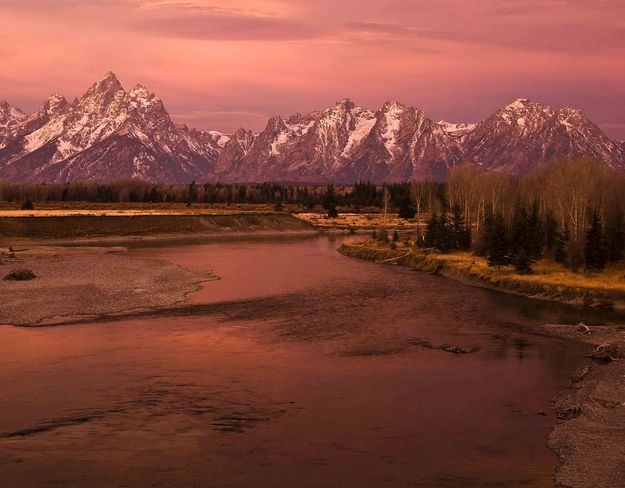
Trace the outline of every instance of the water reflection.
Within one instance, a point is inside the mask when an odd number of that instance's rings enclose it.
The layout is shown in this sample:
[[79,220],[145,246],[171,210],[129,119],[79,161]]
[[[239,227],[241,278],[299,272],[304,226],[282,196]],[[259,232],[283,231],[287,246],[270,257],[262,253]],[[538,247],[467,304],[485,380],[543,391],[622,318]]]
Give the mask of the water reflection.
[[556,459],[544,445],[553,419],[537,413],[550,410],[550,401],[583,359],[585,348],[523,332],[533,324],[566,320],[592,322],[586,311],[519,298],[470,287],[405,268],[382,266],[344,257],[335,252],[340,238],[254,239],[133,249],[137,255],[163,258],[197,271],[215,271],[222,280],[208,283],[185,304],[153,313],[132,311],[113,320],[42,329],[0,328],[0,474],[7,486],[33,487],[190,486],[272,487],[381,486],[549,486]]

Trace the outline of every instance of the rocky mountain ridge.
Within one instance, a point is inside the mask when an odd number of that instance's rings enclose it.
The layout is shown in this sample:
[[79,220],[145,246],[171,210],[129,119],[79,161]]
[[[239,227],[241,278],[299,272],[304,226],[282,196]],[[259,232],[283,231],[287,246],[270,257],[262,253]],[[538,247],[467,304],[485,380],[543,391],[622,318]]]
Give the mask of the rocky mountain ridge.
[[109,72],[103,79],[94,84],[79,98],[69,103],[62,95],[52,95],[37,112],[29,115],[0,101],[0,179],[12,181],[63,182],[70,180],[109,180],[133,178],[156,182],[183,183],[191,181],[345,183],[361,180],[379,182],[429,178],[443,179],[454,165],[470,160],[487,169],[516,174],[530,173],[543,163],[586,157],[601,161],[617,169],[625,169],[625,143],[611,140],[579,110],[569,107],[555,108],[525,99],[517,99],[481,122],[471,124],[434,121],[420,109],[389,101],[376,111],[361,108],[347,98],[322,111],[288,117],[272,116],[264,129],[259,134],[242,128],[230,136],[216,131],[199,131],[173,122],[160,99],[140,84],[126,92],[113,72]]

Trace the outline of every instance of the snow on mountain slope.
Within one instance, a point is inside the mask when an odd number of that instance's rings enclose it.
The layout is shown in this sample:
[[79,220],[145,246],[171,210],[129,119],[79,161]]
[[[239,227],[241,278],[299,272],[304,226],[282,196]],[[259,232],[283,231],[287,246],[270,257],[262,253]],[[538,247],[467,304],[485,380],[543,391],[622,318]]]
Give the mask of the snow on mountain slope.
[[141,84],[126,92],[113,72],[109,74],[91,86],[81,97],[69,104],[61,95],[52,95],[37,112],[27,115],[5,102],[0,103],[0,179],[19,181],[66,181],[72,179],[110,180],[124,178],[135,178],[158,182],[220,181],[229,182],[261,182],[265,181],[306,182],[403,181],[413,178],[444,179],[452,166],[465,161],[475,161],[484,168],[518,174],[534,171],[539,165],[566,158],[590,157],[618,169],[625,169],[625,143],[612,141],[579,110],[569,107],[557,109],[525,99],[517,99],[477,124],[435,122],[421,110],[390,101],[376,111],[365,109],[345,99],[324,110],[305,115],[272,116],[263,131],[257,133],[241,128],[231,136],[215,131],[201,131],[174,124],[160,99]]
[[37,113],[23,120],[12,129],[12,136],[0,151],[0,178],[34,181],[64,181],[68,179],[89,179],[110,180],[124,178],[139,178],[151,181],[186,182],[192,179],[206,179],[217,159],[225,136],[218,134],[208,134],[175,125],[167,113],[161,100],[143,86],[138,85],[126,92],[114,74],[109,72],[103,79],[92,85],[75,103],[69,104],[60,95],[53,95]]
[[539,165],[567,158],[589,157],[606,163],[615,168],[623,168],[625,161],[625,153],[580,111],[569,107],[558,109],[524,99],[517,99],[478,124],[465,138],[464,145],[467,156],[486,168],[518,174],[533,172]]

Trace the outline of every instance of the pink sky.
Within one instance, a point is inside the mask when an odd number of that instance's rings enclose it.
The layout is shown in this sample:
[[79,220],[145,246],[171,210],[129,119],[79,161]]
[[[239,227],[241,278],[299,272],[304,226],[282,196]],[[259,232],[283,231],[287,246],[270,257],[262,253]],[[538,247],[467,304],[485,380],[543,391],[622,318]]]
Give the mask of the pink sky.
[[346,97],[365,107],[376,108],[391,99],[421,108],[437,120],[472,121],[482,119],[510,100],[521,97],[557,105],[579,106],[613,138],[625,139],[625,1],[617,0],[104,0],[0,0],[0,99],[31,112],[54,91],[71,98],[78,95],[112,69],[127,89],[140,82],[159,95],[176,120],[199,128],[231,131],[240,126],[261,129],[269,115],[315,111]]

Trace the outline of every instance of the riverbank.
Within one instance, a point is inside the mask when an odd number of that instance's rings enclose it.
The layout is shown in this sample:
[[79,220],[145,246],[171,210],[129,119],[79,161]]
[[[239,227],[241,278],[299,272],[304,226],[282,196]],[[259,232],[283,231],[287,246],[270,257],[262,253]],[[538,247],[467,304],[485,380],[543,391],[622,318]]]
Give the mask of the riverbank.
[[308,223],[289,214],[276,212],[257,212],[180,214],[158,213],[128,213],[108,211],[104,213],[71,213],[63,215],[56,213],[45,212],[19,216],[10,216],[0,217],[0,246],[7,246],[15,243],[45,240],[69,240],[99,238],[113,238],[157,236],[171,237],[179,236],[271,232],[315,232],[314,228]]
[[[16,325],[23,326],[44,325],[48,321],[60,316],[98,316],[136,309],[155,309],[184,302],[188,293],[198,290],[202,282],[217,278],[212,275],[201,275],[164,261],[129,257],[124,247],[66,247],[38,246],[30,249],[21,247],[14,248],[12,252],[4,251],[0,256],[0,295],[3,303],[0,309],[0,325]],[[24,268],[32,270],[37,278],[25,281],[2,280],[9,272]]]
[[497,290],[526,297],[574,305],[595,307],[620,311],[625,310],[625,268],[621,265],[608,268],[604,272],[591,274],[573,273],[557,263],[542,261],[534,266],[535,272],[530,275],[518,274],[512,267],[492,268],[488,266],[486,260],[469,252],[458,252],[446,254],[422,251],[401,243],[394,245],[369,240],[365,241],[348,241],[343,243],[339,249],[343,255],[384,263],[405,265],[419,270],[439,274],[475,286]]
[[545,325],[541,331],[546,334],[593,345],[589,363],[574,374],[570,383],[554,402],[557,421],[549,437],[548,444],[558,457],[559,461],[554,480],[560,485],[575,488],[597,487],[608,488],[625,487],[625,326]]
[[[557,420],[547,443],[559,458],[554,480],[558,485],[574,488],[600,487],[605,488],[619,488],[625,485],[625,326],[619,325],[588,326],[584,325],[546,325],[533,332],[592,345],[589,363],[574,374],[570,383],[553,403]],[[381,263],[407,265],[419,270],[449,277],[471,285],[495,289],[528,297],[580,305],[606,306],[621,309],[625,292],[616,280],[607,280],[601,284],[591,278],[585,285],[578,280],[575,286],[565,285],[563,276],[548,274],[550,270],[537,267],[540,274],[529,276],[518,275],[510,270],[493,270],[481,259],[466,253],[448,254],[424,253],[403,245],[395,246],[369,241],[347,241],[342,244],[339,250],[342,254]]]

